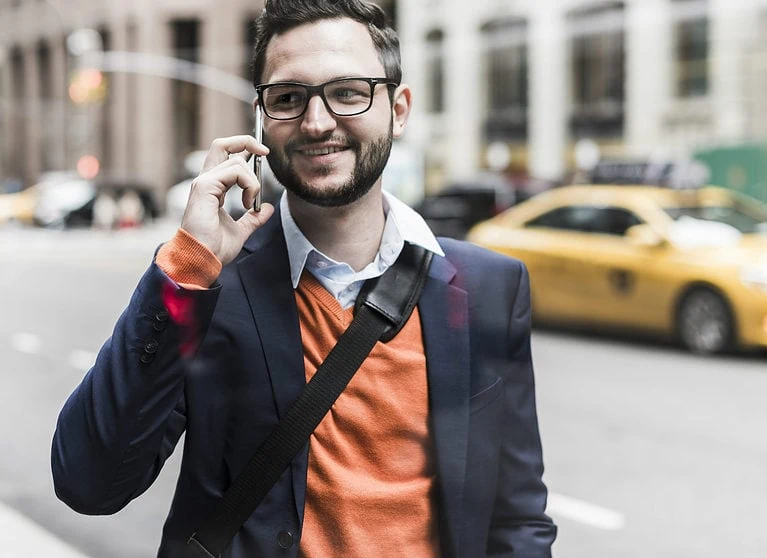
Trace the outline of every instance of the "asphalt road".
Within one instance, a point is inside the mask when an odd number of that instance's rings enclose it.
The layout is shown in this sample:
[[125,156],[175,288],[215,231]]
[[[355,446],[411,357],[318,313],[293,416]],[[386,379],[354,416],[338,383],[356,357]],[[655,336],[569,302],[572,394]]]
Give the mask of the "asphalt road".
[[[767,390],[767,360],[762,356],[700,358],[670,347],[624,339],[536,329],[533,342],[538,388],[538,404],[546,467],[545,479],[552,493],[549,510],[561,528],[554,556],[566,558],[757,558],[767,555],[766,507],[767,477],[764,472],[767,461],[767,406],[762,403]],[[91,363],[99,347],[107,336],[158,242],[170,236],[173,226],[163,225],[151,229],[110,234],[85,232],[62,233],[34,230],[0,230],[0,360],[4,387],[0,392],[0,503],[37,523],[54,536],[90,558],[151,558],[156,550],[162,523],[169,507],[178,466],[178,455],[173,457],[151,490],[113,517],[83,517],[71,511],[54,497],[48,463],[50,442],[59,408]],[[12,558],[27,557],[7,542],[0,556]],[[13,539],[12,527],[0,520],[0,541]],[[19,548],[34,541],[15,540]],[[70,556],[63,550],[48,557]]]

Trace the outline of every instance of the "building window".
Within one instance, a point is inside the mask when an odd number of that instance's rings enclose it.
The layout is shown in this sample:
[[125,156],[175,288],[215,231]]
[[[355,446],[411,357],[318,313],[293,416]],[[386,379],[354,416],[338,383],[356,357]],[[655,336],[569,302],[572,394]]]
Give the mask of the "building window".
[[444,72],[443,68],[444,60],[444,53],[443,51],[444,39],[443,31],[436,29],[429,32],[426,37],[426,71],[428,92],[427,99],[427,111],[431,113],[440,113],[444,111]]
[[484,81],[487,85],[486,102],[485,135],[489,141],[500,140],[524,140],[527,135],[528,73],[527,22],[521,19],[501,19],[489,22],[481,27]]
[[676,96],[684,98],[703,96],[707,94],[709,89],[709,71],[708,67],[709,47],[709,21],[707,15],[707,0],[673,0],[675,75]]
[[573,137],[611,137],[622,136],[624,123],[625,73],[625,37],[624,6],[622,2],[609,2],[587,9],[573,11],[568,14],[568,32],[571,47],[572,107],[570,127]]
[[[188,154],[198,148],[198,142],[200,126],[199,118],[201,102],[201,96],[200,87],[193,83],[174,80],[172,87],[173,103],[175,160],[181,163]],[[175,20],[171,22],[174,57],[195,63],[199,62],[200,22],[196,18],[186,20]],[[185,178],[185,175],[178,175],[178,179]],[[182,169],[183,165],[179,164],[177,168]]]

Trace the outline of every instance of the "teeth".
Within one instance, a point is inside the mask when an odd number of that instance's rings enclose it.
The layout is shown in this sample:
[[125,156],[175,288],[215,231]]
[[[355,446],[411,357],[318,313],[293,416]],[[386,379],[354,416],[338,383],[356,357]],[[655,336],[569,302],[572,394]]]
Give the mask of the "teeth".
[[338,152],[344,149],[340,147],[329,147],[327,148],[308,150],[304,151],[305,154],[311,156],[327,155],[328,154]]

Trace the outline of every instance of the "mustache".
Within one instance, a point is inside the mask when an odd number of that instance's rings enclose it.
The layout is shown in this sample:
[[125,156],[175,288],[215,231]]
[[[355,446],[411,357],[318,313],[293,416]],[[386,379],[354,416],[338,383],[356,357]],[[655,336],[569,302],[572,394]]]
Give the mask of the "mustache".
[[316,145],[317,143],[330,142],[352,149],[358,149],[360,145],[360,142],[351,138],[330,134],[326,136],[318,138],[298,138],[288,142],[285,146],[284,150],[289,153],[308,145]]

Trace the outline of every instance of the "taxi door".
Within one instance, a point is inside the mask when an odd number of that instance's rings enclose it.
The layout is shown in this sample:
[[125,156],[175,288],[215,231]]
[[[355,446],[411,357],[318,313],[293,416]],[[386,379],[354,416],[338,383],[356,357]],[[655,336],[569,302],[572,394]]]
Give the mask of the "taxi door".
[[665,245],[643,245],[627,237],[625,232],[632,226],[642,224],[642,220],[631,211],[618,207],[603,207],[595,211],[591,228],[590,252],[584,259],[589,279],[587,288],[583,290],[584,302],[588,307],[584,312],[584,317],[603,324],[634,326],[657,329],[667,326],[669,318],[669,308],[672,291],[668,285],[664,263],[667,259]]
[[543,320],[579,320],[590,319],[593,312],[594,286],[592,282],[593,268],[592,257],[596,250],[599,239],[589,231],[587,225],[593,214],[593,208],[586,206],[562,206],[543,214],[532,220],[516,233],[516,255],[524,261],[530,273],[534,317]]

